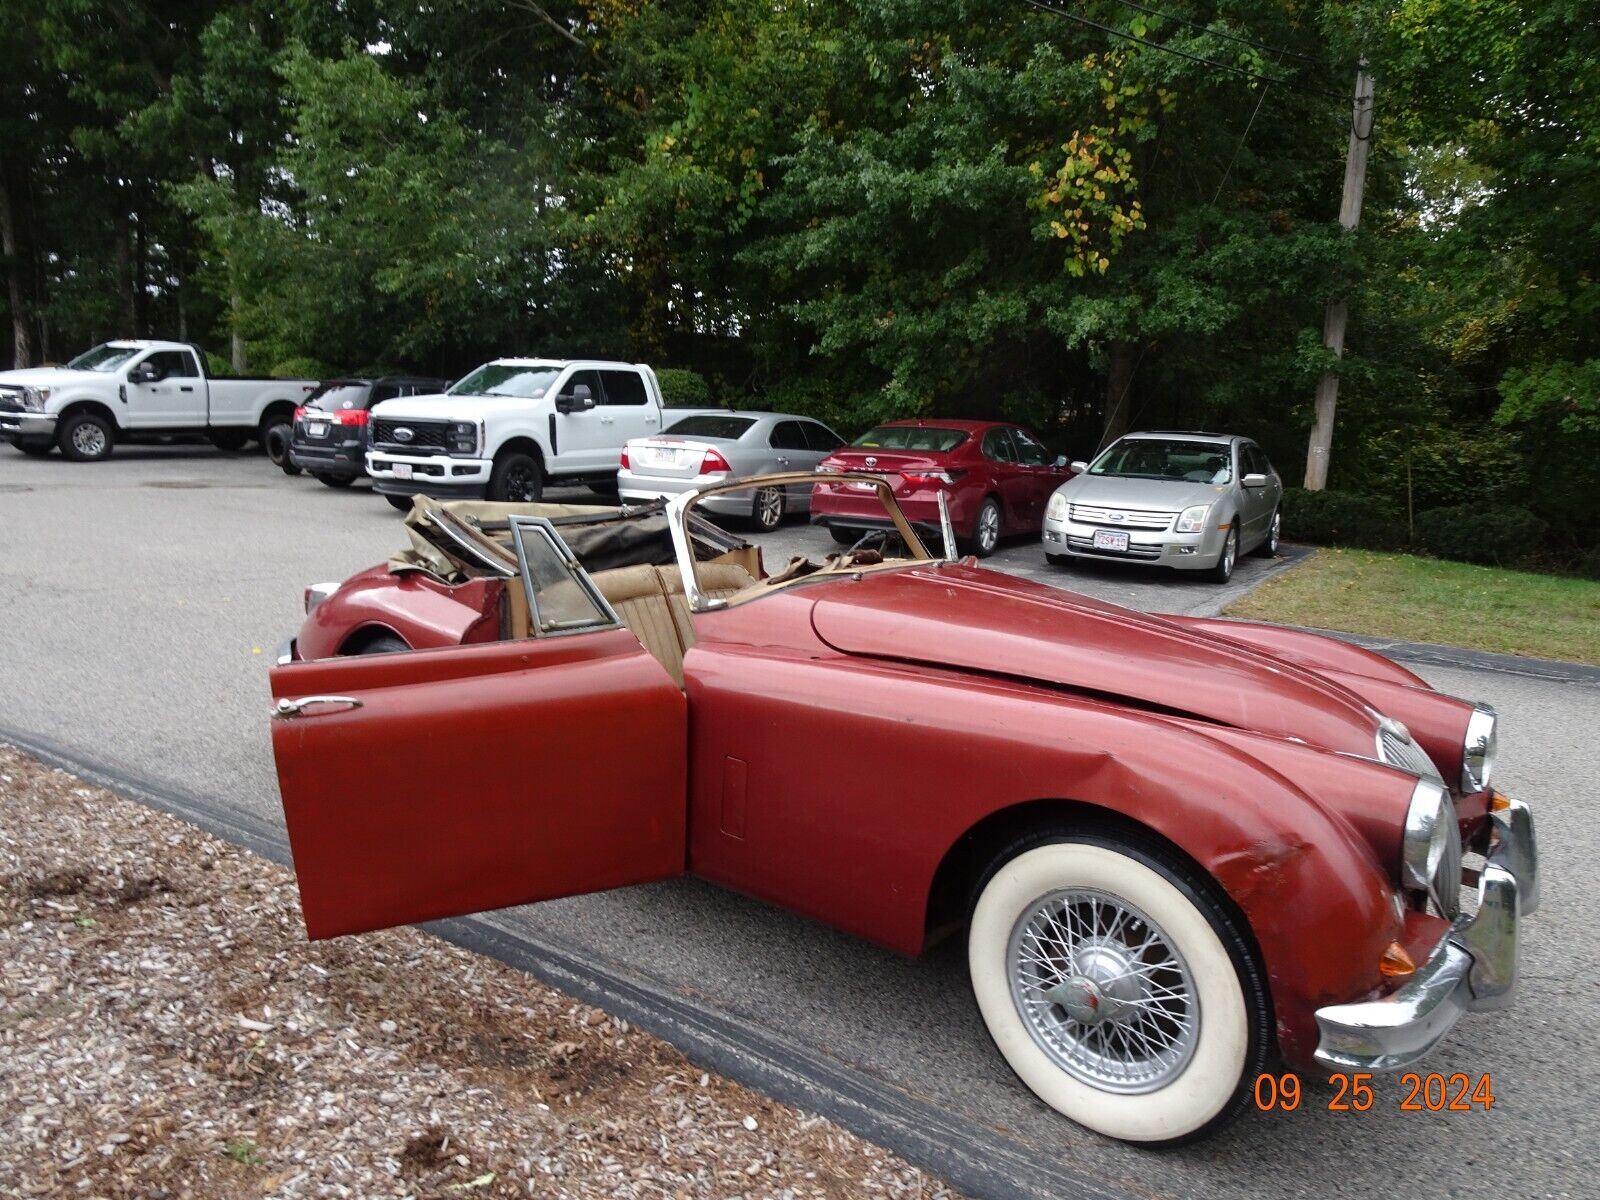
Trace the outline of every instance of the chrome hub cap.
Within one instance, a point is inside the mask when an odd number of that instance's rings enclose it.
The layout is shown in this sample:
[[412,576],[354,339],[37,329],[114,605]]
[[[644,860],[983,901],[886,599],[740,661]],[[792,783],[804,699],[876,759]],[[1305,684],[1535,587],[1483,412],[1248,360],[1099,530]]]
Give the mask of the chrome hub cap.
[[1272,521],[1269,545],[1270,552],[1276,553],[1278,549],[1279,545],[1281,525],[1281,513],[1275,512]]
[[1130,1094],[1154,1091],[1181,1074],[1199,1039],[1199,997],[1186,963],[1166,934],[1135,907],[1109,894],[1087,889],[1071,889],[1046,895],[1023,913],[1013,929],[1008,952],[1012,997],[1034,1041],[1056,1065],[1086,1084],[1107,1091]]
[[98,455],[106,449],[106,435],[100,427],[90,424],[81,424],[72,431],[72,442],[75,449],[86,455]]
[[984,507],[979,517],[978,541],[986,550],[995,546],[999,537],[1000,516],[998,510],[993,505]]

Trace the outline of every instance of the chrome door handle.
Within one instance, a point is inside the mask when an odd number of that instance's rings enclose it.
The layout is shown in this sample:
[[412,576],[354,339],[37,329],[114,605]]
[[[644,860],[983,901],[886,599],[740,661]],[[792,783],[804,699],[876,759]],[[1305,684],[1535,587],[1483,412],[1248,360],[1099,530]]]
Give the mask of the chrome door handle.
[[603,415],[599,418],[601,423],[610,424],[614,423],[614,417]]
[[291,700],[286,698],[277,700],[270,715],[275,719],[288,719],[303,715],[315,715],[304,714],[303,710],[312,705],[337,705],[349,708],[361,708],[362,704],[361,700],[352,697],[325,695],[314,695]]

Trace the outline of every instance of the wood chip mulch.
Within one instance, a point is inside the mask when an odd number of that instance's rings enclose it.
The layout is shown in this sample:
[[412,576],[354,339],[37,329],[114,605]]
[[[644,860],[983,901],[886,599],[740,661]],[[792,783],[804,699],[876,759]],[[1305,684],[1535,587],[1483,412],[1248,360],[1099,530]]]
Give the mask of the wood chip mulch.
[[248,1197],[858,1197],[955,1197],[939,1180],[834,1125],[696,1068],[672,1047],[507,967],[407,929],[313,945],[305,940],[292,873],[184,824],[0,746],[0,1196],[131,1197],[160,1200]]

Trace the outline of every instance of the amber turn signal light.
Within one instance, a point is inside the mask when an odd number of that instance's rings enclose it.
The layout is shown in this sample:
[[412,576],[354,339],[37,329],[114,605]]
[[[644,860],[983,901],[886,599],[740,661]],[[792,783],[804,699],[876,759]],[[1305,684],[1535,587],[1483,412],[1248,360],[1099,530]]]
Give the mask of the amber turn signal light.
[[1413,960],[1402,945],[1393,941],[1384,952],[1380,960],[1380,972],[1387,977],[1405,976],[1415,972],[1416,966]]
[[1510,808],[1511,800],[1506,796],[1496,791],[1491,793],[1489,808],[1491,812],[1503,812]]

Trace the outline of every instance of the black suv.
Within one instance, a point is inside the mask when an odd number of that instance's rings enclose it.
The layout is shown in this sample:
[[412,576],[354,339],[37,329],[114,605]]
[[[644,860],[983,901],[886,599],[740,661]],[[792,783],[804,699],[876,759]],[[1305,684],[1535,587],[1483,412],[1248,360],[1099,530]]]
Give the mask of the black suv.
[[369,434],[369,409],[378,402],[403,396],[442,393],[451,385],[449,380],[419,377],[388,376],[374,379],[347,378],[324,381],[296,411],[287,455],[283,464],[286,473],[297,474],[303,469],[328,487],[344,488],[366,474],[365,457]]

